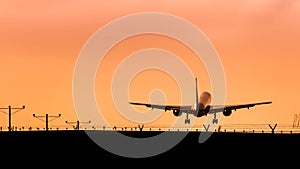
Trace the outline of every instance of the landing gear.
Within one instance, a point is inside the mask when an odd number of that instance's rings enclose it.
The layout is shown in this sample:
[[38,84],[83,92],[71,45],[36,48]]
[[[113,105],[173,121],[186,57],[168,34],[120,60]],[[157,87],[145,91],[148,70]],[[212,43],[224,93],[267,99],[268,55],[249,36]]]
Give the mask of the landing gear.
[[190,119],[185,119],[185,124],[190,124]]
[[214,119],[212,121],[213,125],[215,122],[217,124],[218,123],[218,119],[216,117],[216,113],[214,113]]
[[190,124],[190,119],[188,117],[188,113],[186,113],[185,125],[186,124]]
[[213,124],[216,123],[217,124],[218,123],[218,119],[214,119],[212,120]]

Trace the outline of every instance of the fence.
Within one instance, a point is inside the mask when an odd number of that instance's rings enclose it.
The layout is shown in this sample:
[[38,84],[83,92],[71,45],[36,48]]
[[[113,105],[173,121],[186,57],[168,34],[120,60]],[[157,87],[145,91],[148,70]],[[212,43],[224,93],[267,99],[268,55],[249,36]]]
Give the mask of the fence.
[[[53,130],[51,131],[58,130],[105,130],[128,131],[197,131],[201,132],[202,131],[206,131],[209,127],[202,124],[195,125],[191,127],[184,125],[180,126],[170,127],[171,125],[166,124],[154,125],[156,126],[150,125],[145,125],[138,124],[136,125],[118,125],[112,126],[90,125],[82,126],[78,128],[76,126],[66,125],[49,125],[48,130]],[[212,130],[215,132],[233,132],[254,133],[300,133],[300,126],[296,126],[293,124],[223,124],[219,125]],[[12,131],[41,131],[46,130],[44,126],[12,126]],[[7,126],[0,126],[0,131],[9,131]]]

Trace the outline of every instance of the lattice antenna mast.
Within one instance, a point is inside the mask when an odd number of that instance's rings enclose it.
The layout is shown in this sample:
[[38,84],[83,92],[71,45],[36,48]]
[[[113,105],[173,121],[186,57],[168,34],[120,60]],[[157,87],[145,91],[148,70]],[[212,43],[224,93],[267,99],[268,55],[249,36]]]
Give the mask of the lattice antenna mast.
[[[8,130],[11,131],[12,131],[11,122],[11,116],[17,112],[22,110],[26,108],[25,107],[24,105],[20,108],[11,107],[9,104],[8,108],[0,108],[0,111],[6,114],[8,114]],[[8,110],[8,113],[4,111],[2,110]],[[14,110],[16,111],[11,111]]]
[[294,116],[293,127],[299,127],[300,118],[300,114],[295,114]]
[[[40,115],[38,116],[34,114],[33,113],[33,117],[38,118],[40,120],[44,121],[46,124],[46,128],[45,128],[47,132],[48,130],[48,124],[49,122],[54,120],[60,117],[62,115],[60,114],[56,115],[58,116],[52,116],[54,115],[50,116],[47,114],[44,116]],[[49,118],[53,118],[51,119],[49,121]],[[43,119],[44,117],[45,119],[46,120]]]

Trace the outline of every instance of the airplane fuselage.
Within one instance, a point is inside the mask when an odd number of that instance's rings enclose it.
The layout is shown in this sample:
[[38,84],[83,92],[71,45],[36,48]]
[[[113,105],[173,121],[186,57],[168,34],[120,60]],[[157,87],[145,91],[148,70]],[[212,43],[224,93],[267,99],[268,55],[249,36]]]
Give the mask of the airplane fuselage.
[[208,92],[202,92],[200,96],[199,103],[194,107],[195,111],[195,114],[193,114],[197,117],[200,117],[206,115],[207,115],[207,112],[208,114],[210,108],[209,104],[211,103],[211,94]]

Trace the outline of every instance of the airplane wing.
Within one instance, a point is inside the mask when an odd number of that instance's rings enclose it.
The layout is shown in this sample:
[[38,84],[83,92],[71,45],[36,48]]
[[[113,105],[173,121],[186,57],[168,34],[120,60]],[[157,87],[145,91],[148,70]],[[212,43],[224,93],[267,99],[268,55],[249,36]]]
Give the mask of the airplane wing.
[[267,104],[271,104],[273,102],[269,101],[267,102],[261,102],[246,104],[229,105],[220,106],[219,104],[219,106],[215,106],[211,105],[210,108],[210,113],[223,112],[221,111],[228,110],[233,110],[237,111],[235,110],[245,108],[250,109],[248,108],[253,107],[257,105]]
[[145,106],[152,109],[161,109],[165,111],[170,110],[175,110],[179,111],[180,110],[181,112],[185,112],[190,113],[192,110],[192,106],[184,106],[168,105],[164,105],[154,104],[142,103],[132,102],[128,102],[131,104],[136,105],[140,105]]
[[[226,111],[230,111],[244,108],[248,108],[253,107],[257,105],[268,104],[273,103],[270,101],[266,102],[261,102],[246,104],[228,105],[209,105],[210,109],[209,108],[209,113],[214,113]],[[165,111],[169,110],[173,110],[180,111],[184,113],[193,113],[193,106],[190,105],[186,106],[167,105],[151,104],[146,103],[128,102],[131,104],[136,105],[140,105],[145,106],[152,109],[161,109]]]

